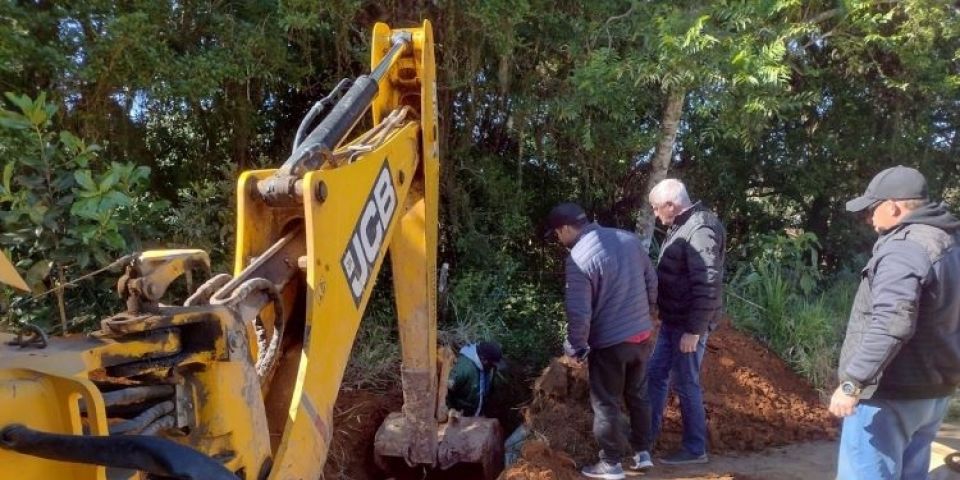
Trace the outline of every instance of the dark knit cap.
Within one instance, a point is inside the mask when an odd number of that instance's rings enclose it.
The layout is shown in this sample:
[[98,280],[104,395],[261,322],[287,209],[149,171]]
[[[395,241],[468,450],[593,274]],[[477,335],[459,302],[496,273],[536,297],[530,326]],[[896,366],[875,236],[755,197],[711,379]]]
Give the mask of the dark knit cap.
[[494,363],[499,362],[502,358],[502,351],[500,345],[494,342],[480,342],[477,346],[477,353],[481,360],[485,360]]

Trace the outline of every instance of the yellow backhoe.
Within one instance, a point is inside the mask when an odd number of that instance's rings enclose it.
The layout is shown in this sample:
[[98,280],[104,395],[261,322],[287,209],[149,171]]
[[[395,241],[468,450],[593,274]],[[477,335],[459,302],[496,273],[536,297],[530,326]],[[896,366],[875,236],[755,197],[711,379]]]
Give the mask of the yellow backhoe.
[[[420,28],[394,29],[378,23],[373,30],[371,73],[343,82],[308,112],[295,136],[292,153],[279,169],[242,172],[237,185],[237,232],[234,273],[214,275],[183,298],[174,300],[171,285],[211,268],[207,254],[200,250],[156,250],[130,256],[117,286],[127,310],[102,320],[98,332],[29,343],[11,332],[0,334],[0,479],[320,479],[334,431],[333,409],[355,336],[386,253],[390,254],[402,357],[403,409],[389,417],[376,436],[377,462],[393,456],[413,465],[447,467],[460,462],[478,463],[487,478],[494,478],[502,465],[501,430],[495,419],[447,418],[444,399],[450,353],[438,354],[436,317],[439,148],[435,67],[431,25],[426,21]],[[25,287],[9,262],[0,261],[0,282]],[[374,127],[347,140],[353,128],[369,109]]]

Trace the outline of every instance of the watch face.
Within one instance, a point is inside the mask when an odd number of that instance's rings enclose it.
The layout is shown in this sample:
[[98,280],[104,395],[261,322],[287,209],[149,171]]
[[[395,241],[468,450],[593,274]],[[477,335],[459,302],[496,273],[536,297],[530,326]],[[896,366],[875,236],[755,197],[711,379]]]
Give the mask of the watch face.
[[841,384],[841,388],[842,392],[848,395],[853,395],[855,394],[857,389],[855,385],[849,382],[845,382]]

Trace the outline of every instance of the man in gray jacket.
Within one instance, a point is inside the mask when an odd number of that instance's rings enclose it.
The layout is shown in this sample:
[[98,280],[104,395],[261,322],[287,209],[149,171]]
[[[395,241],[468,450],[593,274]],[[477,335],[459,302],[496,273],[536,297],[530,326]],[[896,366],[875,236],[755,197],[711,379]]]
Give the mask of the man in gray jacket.
[[[565,304],[568,326],[568,336],[565,348],[567,355],[583,362],[589,354],[588,366],[591,402],[594,413],[593,433],[600,447],[600,461],[581,470],[586,477],[616,480],[626,478],[620,460],[626,454],[631,457],[628,469],[639,471],[651,468],[649,426],[650,416],[645,377],[652,325],[650,313],[657,297],[657,282],[652,264],[638,237],[634,233],[590,223],[583,209],[575,203],[564,203],[555,207],[548,216],[549,235],[555,233],[558,240],[571,251],[565,262]],[[630,417],[630,452],[622,452],[620,399],[625,401]]]
[[951,397],[960,381],[960,222],[943,205],[929,201],[926,180],[920,172],[912,168],[899,166],[883,170],[873,178],[863,195],[846,203],[850,212],[866,212],[869,221],[880,236],[873,248],[873,255],[861,273],[861,281],[851,311],[838,369],[840,384],[831,397],[830,412],[843,419],[837,475],[838,480],[885,479],[922,480],[928,478],[931,444],[938,431]]
[[660,295],[657,302],[662,323],[649,366],[649,393],[652,410],[652,431],[655,439],[660,430],[670,383],[679,397],[683,428],[681,448],[661,458],[663,464],[707,463],[707,438],[705,410],[703,405],[700,372],[709,332],[714,329],[722,313],[722,298],[726,232],[718,217],[699,204],[692,203],[683,182],[673,179],[666,179],[656,185],[649,194],[649,200],[657,218],[669,228],[661,247],[657,269]]

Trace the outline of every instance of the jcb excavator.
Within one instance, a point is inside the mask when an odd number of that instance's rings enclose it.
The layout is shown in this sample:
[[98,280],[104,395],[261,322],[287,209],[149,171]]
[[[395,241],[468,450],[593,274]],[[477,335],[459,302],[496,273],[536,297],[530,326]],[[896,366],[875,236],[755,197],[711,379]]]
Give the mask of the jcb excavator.
[[[396,29],[377,23],[372,34],[372,73],[344,81],[308,112],[295,136],[292,153],[279,169],[248,171],[239,176],[237,191],[237,232],[234,275],[214,275],[183,299],[174,301],[169,287],[211,267],[206,252],[199,250],[156,250],[124,257],[118,288],[127,310],[101,321],[100,329],[90,335],[46,339],[11,333],[0,334],[0,478],[33,479],[320,479],[334,432],[333,408],[360,321],[386,254],[389,250],[402,354],[403,412],[391,414],[378,431],[375,444],[378,464],[394,456],[410,465],[446,467],[463,461],[480,464],[487,479],[495,476],[502,465],[501,430],[495,419],[447,417],[444,399],[450,353],[438,354],[436,317],[439,153],[435,67],[431,25],[426,21],[420,28]],[[374,127],[348,141],[346,137],[369,109]],[[8,264],[0,263],[0,280],[18,284]]]

